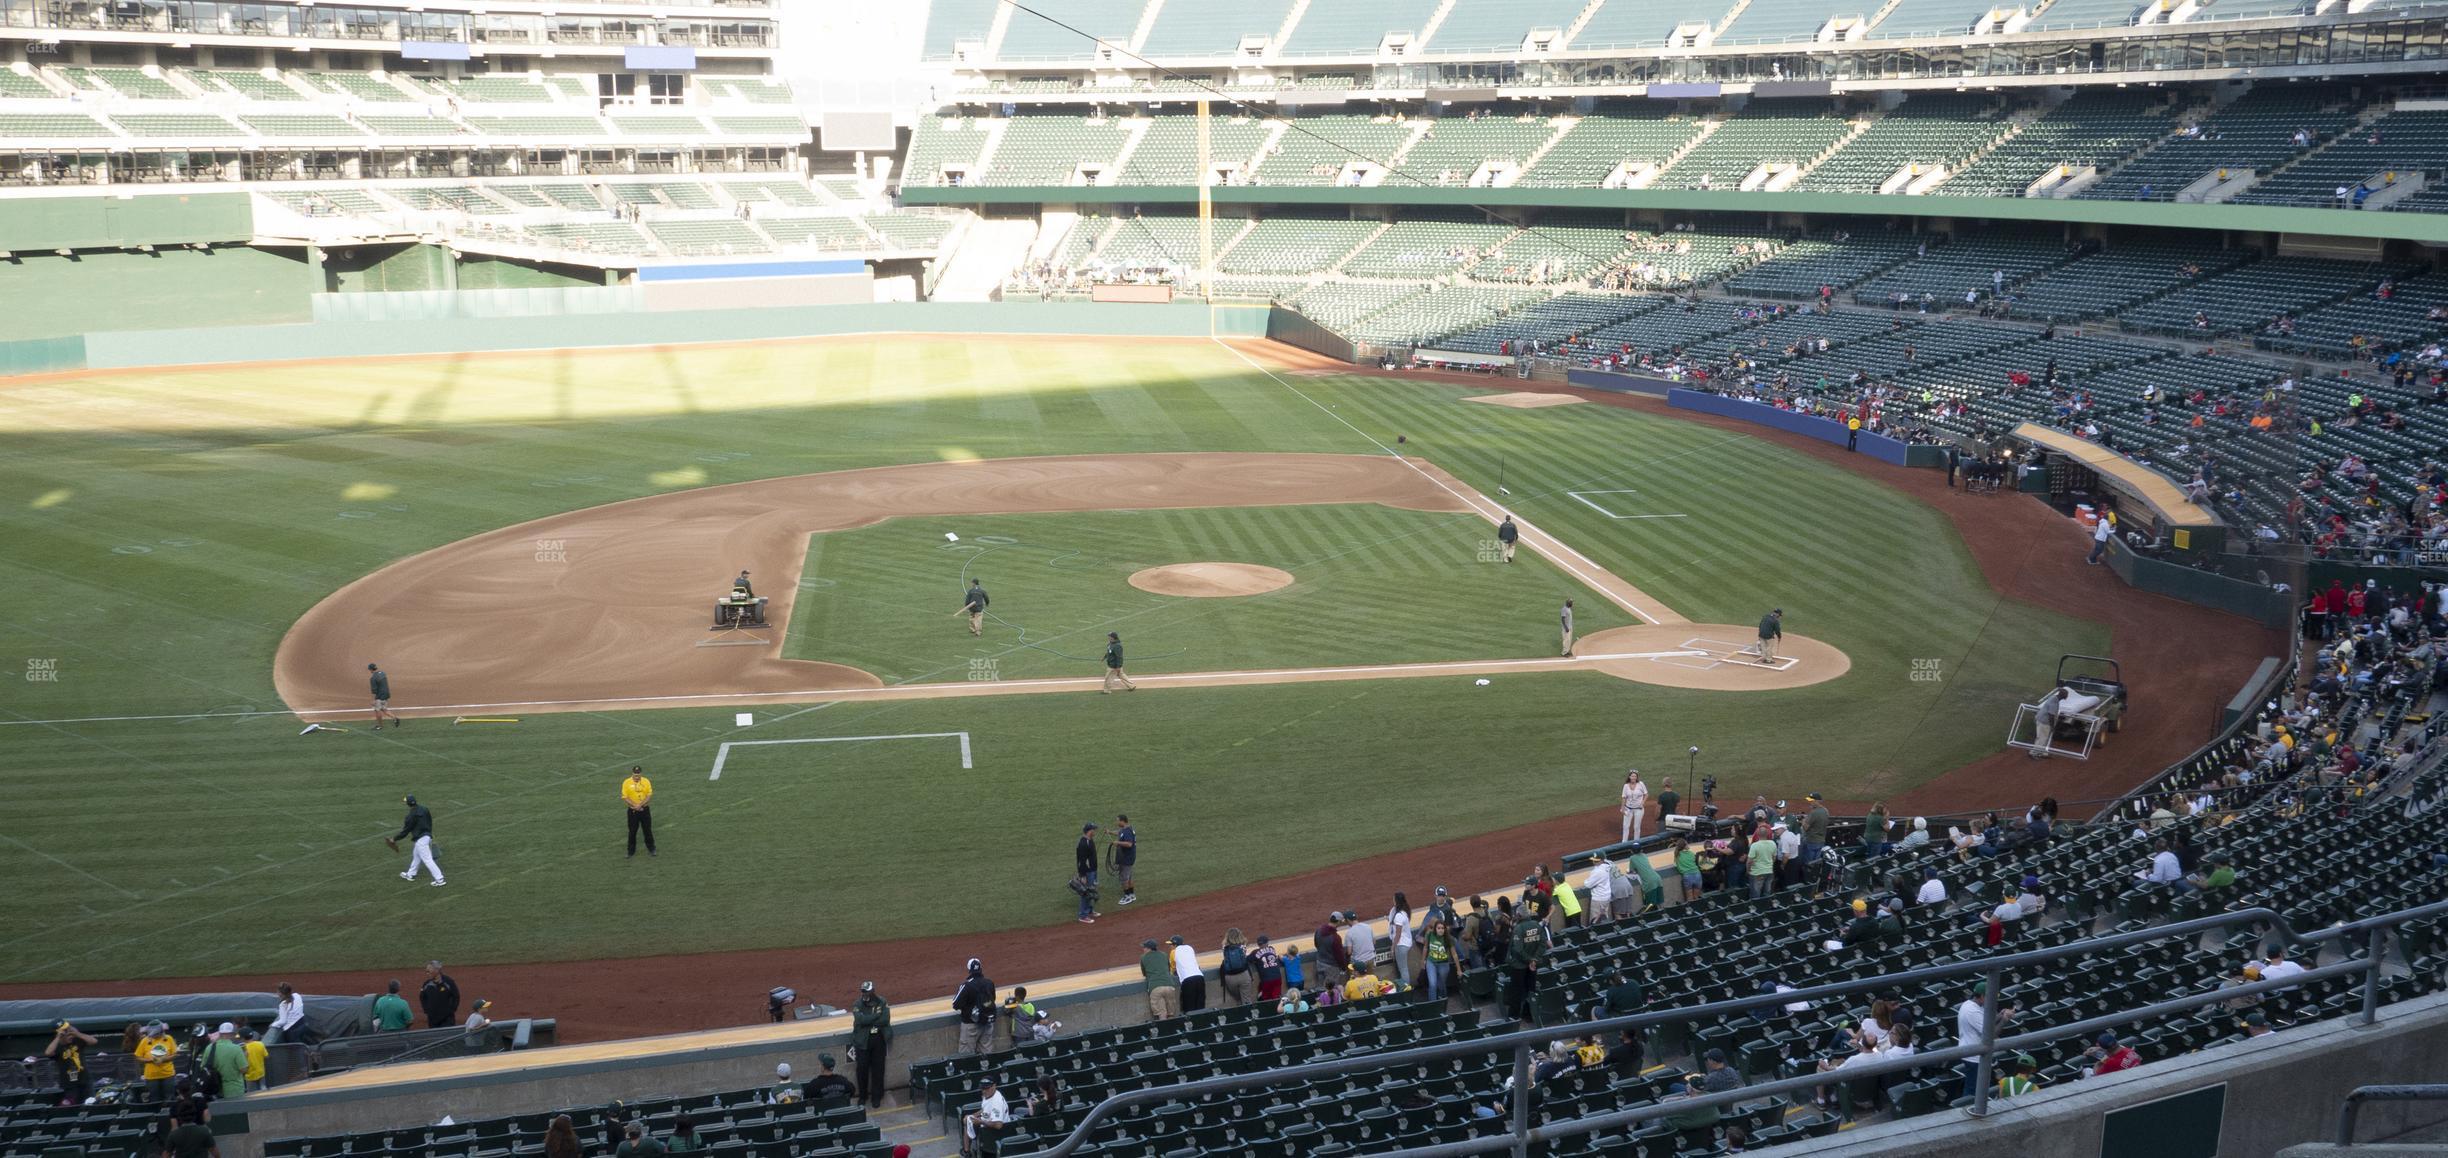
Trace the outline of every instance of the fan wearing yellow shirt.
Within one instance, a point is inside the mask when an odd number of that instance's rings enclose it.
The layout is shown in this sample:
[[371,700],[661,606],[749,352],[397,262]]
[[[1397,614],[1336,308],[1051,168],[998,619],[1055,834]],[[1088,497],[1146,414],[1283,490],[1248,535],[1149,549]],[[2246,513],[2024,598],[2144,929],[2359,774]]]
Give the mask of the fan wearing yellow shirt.
[[142,1027],[142,1035],[134,1054],[142,1066],[140,1076],[146,1086],[147,1101],[168,1103],[174,1093],[179,1047],[165,1023],[155,1020]]
[[257,1031],[247,1028],[242,1035],[244,1058],[243,1078],[245,1091],[256,1092],[264,1089],[268,1050]]
[[627,807],[627,856],[632,859],[636,854],[642,833],[649,857],[656,857],[656,843],[653,835],[650,804],[654,790],[651,782],[639,766],[633,766],[631,773],[621,784],[620,795]]
[[1376,997],[1386,991],[1385,983],[1372,972],[1361,972],[1356,974],[1344,985],[1344,995],[1347,1000],[1357,1001]]

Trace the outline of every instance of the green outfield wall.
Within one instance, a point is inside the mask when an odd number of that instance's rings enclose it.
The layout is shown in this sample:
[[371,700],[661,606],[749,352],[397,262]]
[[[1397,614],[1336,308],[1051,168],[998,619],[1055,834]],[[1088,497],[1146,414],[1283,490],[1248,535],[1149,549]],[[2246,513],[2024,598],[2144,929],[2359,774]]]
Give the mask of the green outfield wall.
[[242,193],[199,193],[176,195],[114,196],[110,195],[13,198],[0,205],[0,250],[19,255],[32,251],[245,242],[255,236],[250,195]]
[[1268,307],[1119,304],[1064,301],[1001,303],[871,303],[786,309],[616,313],[521,317],[406,318],[89,333],[74,337],[0,341],[0,373],[517,350],[657,345],[896,332],[1194,337],[1264,337],[1271,311]]
[[159,248],[150,253],[115,249],[83,251],[64,257],[48,252],[21,254],[0,264],[0,340],[62,337],[98,331],[168,326],[243,326],[302,321],[309,317],[309,297],[320,285],[302,250],[264,250],[242,245],[205,249]]
[[[1823,193],[1526,188],[1322,187],[1228,186],[1211,189],[1213,203],[1296,206],[1541,208],[1952,219],[2015,222],[2056,222],[2189,230],[2211,229],[2448,243],[2448,215],[2257,205]],[[995,187],[904,187],[899,195],[906,204],[972,206],[1159,204],[1196,204],[1199,190],[1190,186],[999,186]]]

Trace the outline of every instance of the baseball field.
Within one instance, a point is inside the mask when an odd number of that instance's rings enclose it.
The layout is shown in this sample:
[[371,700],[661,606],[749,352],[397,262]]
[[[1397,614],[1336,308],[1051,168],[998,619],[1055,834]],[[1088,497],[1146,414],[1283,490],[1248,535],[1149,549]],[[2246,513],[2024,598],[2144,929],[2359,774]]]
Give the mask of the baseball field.
[[[1601,405],[1475,405],[1504,389],[1287,369],[1222,343],[893,336],[715,347],[491,355],[72,376],[0,388],[0,653],[11,657],[0,704],[0,865],[16,917],[0,935],[0,982],[53,982],[395,967],[406,961],[567,961],[884,940],[1068,923],[1070,849],[1081,820],[1131,812],[1144,849],[1142,893],[1159,903],[1602,807],[1629,765],[1680,777],[1696,744],[1727,795],[1889,797],[1997,750],[2013,704],[2044,683],[2060,653],[2105,653],[2105,626],[1998,596],[1944,514],[1888,485],[1743,432]],[[1809,643],[1792,680],[1694,686],[1771,606]],[[384,844],[410,791],[433,809],[447,888],[406,885]],[[713,596],[751,562],[777,626],[739,647],[705,629]],[[624,858],[618,780],[634,764],[654,777],[659,858]],[[1193,563],[1274,569],[1264,589],[1171,594],[1142,573]],[[408,726],[370,732],[360,712],[365,662],[383,663]],[[1107,632],[1124,636],[1139,693],[1096,695]],[[1556,613],[1571,598],[1584,636],[1643,641],[1563,661]],[[1515,563],[1501,563],[1486,502],[1535,529]],[[967,577],[992,592],[982,636],[958,612]]]

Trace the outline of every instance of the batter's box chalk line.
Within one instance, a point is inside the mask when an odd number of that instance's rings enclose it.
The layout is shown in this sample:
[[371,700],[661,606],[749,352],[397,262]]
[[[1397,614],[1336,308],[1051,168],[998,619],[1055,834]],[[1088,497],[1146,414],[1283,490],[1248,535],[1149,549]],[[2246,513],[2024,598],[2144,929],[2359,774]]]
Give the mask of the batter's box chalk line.
[[1713,668],[1721,664],[1730,663],[1767,670],[1782,671],[1789,670],[1798,664],[1798,659],[1789,655],[1767,663],[1759,662],[1756,642],[1746,644],[1701,638],[1684,641],[1684,649],[1705,651],[1712,657],[1708,667]]
[[1622,520],[1677,519],[1689,517],[1683,513],[1644,513],[1630,514],[1617,512],[1589,496],[1628,495],[1639,494],[1637,490],[1575,490],[1564,493],[1610,519]]
[[957,738],[960,752],[960,767],[965,770],[974,768],[971,735],[966,731],[852,736],[843,736],[723,742],[719,747],[709,777],[710,781],[720,781],[730,755],[735,748],[763,746]]

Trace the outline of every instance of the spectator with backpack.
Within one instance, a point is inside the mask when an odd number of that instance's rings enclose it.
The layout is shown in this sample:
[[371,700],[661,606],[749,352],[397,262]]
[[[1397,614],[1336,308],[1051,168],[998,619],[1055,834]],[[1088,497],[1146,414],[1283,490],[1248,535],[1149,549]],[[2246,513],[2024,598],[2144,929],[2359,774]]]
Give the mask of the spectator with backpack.
[[1314,960],[1316,976],[1314,983],[1318,989],[1339,989],[1348,976],[1350,961],[1348,949],[1343,940],[1340,928],[1342,913],[1331,912],[1325,922],[1315,931],[1316,945]]
[[200,1086],[209,1098],[237,1097],[245,1091],[246,1053],[234,1022],[222,1022],[196,1056]]
[[1221,961],[1217,973],[1221,1004],[1226,1007],[1252,1004],[1256,994],[1256,974],[1243,931],[1236,927],[1227,930],[1221,949]]
[[954,995],[952,1005],[960,1023],[957,1054],[984,1054],[991,1049],[992,1030],[996,1017],[995,989],[991,981],[984,976],[980,959],[972,958],[966,962],[967,976]]

